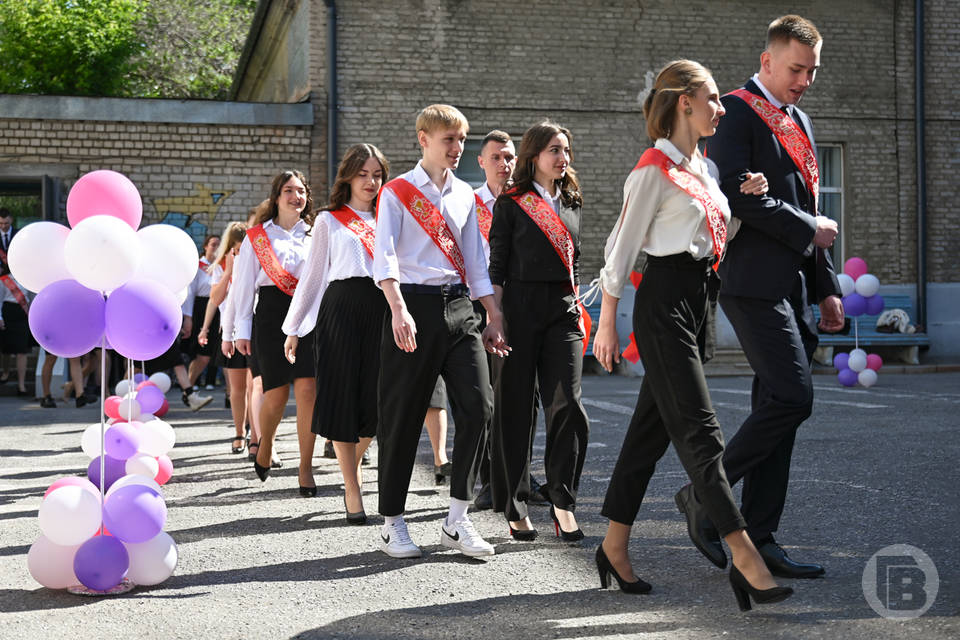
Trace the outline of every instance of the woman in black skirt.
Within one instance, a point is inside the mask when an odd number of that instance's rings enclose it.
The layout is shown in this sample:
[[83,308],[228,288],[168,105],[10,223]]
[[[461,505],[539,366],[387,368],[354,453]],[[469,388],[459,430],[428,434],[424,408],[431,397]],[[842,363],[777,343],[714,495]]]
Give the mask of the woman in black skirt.
[[[186,354],[191,358],[188,368],[188,378],[195,385],[200,384],[198,380],[218,351],[219,335],[219,316],[216,305],[209,305],[211,282],[210,268],[217,258],[221,240],[220,234],[210,234],[205,237],[197,273],[188,287],[187,298],[183,304],[184,313],[191,313],[191,332],[188,342],[184,345]],[[203,343],[199,342],[199,331],[205,320],[206,311],[208,306],[214,311],[211,323],[216,340]],[[214,360],[212,367],[215,372],[216,364]]]
[[535,431],[535,399],[538,383],[545,416],[546,430],[545,472],[556,534],[571,543],[584,538],[573,513],[588,440],[588,419],[580,398],[584,333],[577,298],[582,198],[577,177],[572,168],[571,133],[566,129],[546,120],[527,129],[521,140],[513,184],[495,203],[490,234],[490,276],[498,303],[502,303],[506,329],[512,350],[508,358],[494,359],[494,383],[495,407],[492,425],[491,476],[494,509],[506,514],[513,538],[532,541],[537,534],[526,512],[530,491],[529,454]]
[[[695,495],[732,550],[733,560],[729,578],[741,609],[750,609],[749,595],[759,603],[783,601],[793,590],[777,586],[746,532],[746,523],[735,502],[722,465],[723,437],[712,406],[701,363],[711,350],[709,326],[720,280],[713,269],[733,231],[728,203],[719,186],[717,168],[696,148],[700,138],[713,135],[724,110],[714,81],[702,64],[682,59],[662,68],[643,107],[648,136],[656,143],[644,153],[624,185],[624,202],[620,217],[605,246],[605,265],[601,273],[602,307],[594,343],[594,356],[608,372],[620,356],[615,321],[619,296],[641,250],[647,255],[642,280],[636,290],[633,314],[634,335],[646,369],[636,406],[605,496],[602,514],[609,519],[607,532],[596,552],[596,563],[603,588],[613,575],[623,592],[646,593],[651,585],[635,577],[628,555],[629,534],[656,465],[671,443],[690,478]],[[759,197],[768,190],[763,174],[745,174],[741,192]]]
[[31,351],[34,343],[29,327],[27,310],[29,306],[26,289],[18,284],[13,278],[6,263],[0,262],[0,299],[2,303],[0,311],[0,353],[12,356],[16,364],[17,386],[17,395],[25,397],[28,393],[25,384],[28,355]]
[[263,403],[260,412],[261,441],[254,467],[262,482],[269,476],[274,438],[289,397],[289,386],[293,383],[297,412],[297,427],[299,447],[299,483],[301,496],[316,496],[316,485],[311,471],[315,437],[310,428],[315,394],[315,368],[312,356],[313,332],[307,333],[300,342],[298,352],[301,356],[293,365],[285,359],[283,349],[284,335],[281,327],[309,251],[310,239],[307,233],[314,217],[309,187],[300,171],[285,171],[273,179],[268,205],[248,231],[234,265],[234,339],[236,350],[247,356],[253,354],[262,379]]
[[307,264],[282,328],[287,335],[284,351],[291,364],[297,362],[303,335],[314,330],[312,320],[315,316],[316,399],[312,430],[332,442],[343,477],[345,489],[344,499],[347,523],[359,525],[367,522],[362,497],[361,460],[376,433],[380,338],[386,306],[385,298],[372,280],[372,260],[376,199],[381,186],[388,176],[388,162],[374,145],[359,144],[348,148],[341,162],[326,210],[319,212],[312,231],[313,239]]

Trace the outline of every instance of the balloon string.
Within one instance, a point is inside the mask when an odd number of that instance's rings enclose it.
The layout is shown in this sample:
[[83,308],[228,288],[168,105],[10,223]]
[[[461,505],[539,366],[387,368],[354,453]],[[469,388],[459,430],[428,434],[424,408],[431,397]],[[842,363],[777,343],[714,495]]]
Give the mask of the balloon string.
[[101,402],[100,406],[101,410],[100,447],[100,479],[99,479],[101,499],[101,518],[100,533],[103,537],[105,528],[103,523],[105,495],[105,404],[106,372],[106,341],[104,336],[101,340]]
[[854,318],[855,341],[855,348],[859,348],[858,322],[858,317]]

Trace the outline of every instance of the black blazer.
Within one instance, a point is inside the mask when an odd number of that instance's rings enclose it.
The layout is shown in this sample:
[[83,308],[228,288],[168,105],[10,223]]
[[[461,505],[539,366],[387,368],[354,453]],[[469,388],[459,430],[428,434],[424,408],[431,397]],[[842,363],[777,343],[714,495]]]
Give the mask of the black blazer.
[[[509,195],[503,194],[495,202],[489,238],[490,250],[489,274],[492,284],[503,286],[506,281],[513,280],[545,282],[567,282],[571,279],[560,257],[547,237],[538,226]],[[558,214],[574,241],[574,261],[573,268],[575,284],[579,284],[581,209],[562,206]]]
[[[11,244],[15,236],[19,229],[15,227],[11,227],[10,234],[10,242]],[[0,246],[0,249],[3,249],[5,253],[9,253],[9,246],[6,247]],[[0,234],[0,245],[2,245],[2,234]],[[6,262],[3,263],[6,264]]]
[[[829,252],[815,246],[811,255],[804,257],[804,251],[811,245],[816,229],[813,193],[808,190],[801,172],[764,121],[740,97],[726,96],[721,99],[727,113],[721,118],[715,135],[707,140],[707,154],[717,165],[720,175],[720,185],[730,204],[732,214],[742,221],[741,227],[728,246],[725,257],[719,267],[722,294],[777,300],[789,297],[794,290],[800,273],[805,281],[808,302],[815,305],[828,296],[841,294]],[[747,171],[764,173],[769,185],[768,193],[762,197],[740,194],[741,174]],[[812,123],[806,114],[794,107],[795,119],[799,121],[815,150]],[[757,95],[764,95],[751,79],[744,88]]]

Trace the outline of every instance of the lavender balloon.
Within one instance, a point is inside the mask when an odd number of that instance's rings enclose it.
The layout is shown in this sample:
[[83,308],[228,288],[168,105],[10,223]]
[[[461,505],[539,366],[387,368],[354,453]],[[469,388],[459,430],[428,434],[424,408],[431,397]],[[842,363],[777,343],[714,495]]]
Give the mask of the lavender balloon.
[[884,309],[885,303],[883,296],[879,294],[877,294],[865,299],[866,301],[866,313],[870,315],[880,315]]
[[163,354],[173,344],[180,329],[182,319],[180,307],[174,294],[158,282],[135,278],[112,292],[106,303],[105,313],[107,337],[117,353],[134,360],[150,360]]
[[140,403],[142,412],[147,413],[152,413],[157,410],[162,406],[165,396],[161,390],[152,384],[142,386],[137,392],[136,400]]
[[105,326],[104,318],[105,302],[101,294],[82,285],[74,280],[60,280],[47,285],[36,297],[30,307],[28,320],[31,332],[39,344],[48,352],[63,357],[77,357],[85,354],[101,344]]
[[134,382],[134,383],[138,384],[148,379],[146,375],[142,373],[135,373],[133,378]]
[[852,387],[856,385],[858,381],[858,373],[850,369],[842,369],[838,375],[838,380],[844,387]]
[[[125,461],[116,459],[105,455],[104,491],[110,488],[113,483],[120,478],[126,475],[125,466]],[[88,466],[87,473],[88,478],[96,487],[100,488],[100,457],[98,456],[92,460]]]
[[91,538],[84,543],[77,549],[73,564],[76,577],[88,588],[99,591],[105,591],[119,584],[127,574],[129,567],[129,556],[122,542],[114,537],[104,535]]
[[163,498],[152,487],[136,484],[121,487],[111,494],[104,503],[104,525],[117,539],[130,543],[140,543],[148,541],[161,532],[166,521],[167,511]]
[[854,293],[842,298],[845,316],[856,317],[865,314],[867,305],[865,298],[859,294]]
[[842,352],[835,355],[833,362],[834,367],[839,371],[841,371],[848,368],[849,353]]
[[140,445],[140,436],[135,426],[127,422],[113,424],[105,433],[105,452],[111,458],[118,460],[126,460],[136,454]]

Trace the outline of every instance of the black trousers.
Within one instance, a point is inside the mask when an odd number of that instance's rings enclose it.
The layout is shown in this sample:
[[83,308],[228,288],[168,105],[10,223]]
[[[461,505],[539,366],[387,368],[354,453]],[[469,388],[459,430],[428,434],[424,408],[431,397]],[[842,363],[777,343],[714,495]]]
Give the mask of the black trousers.
[[818,343],[813,316],[806,295],[803,279],[799,274],[796,288],[789,298],[775,301],[724,295],[720,297],[721,306],[734,328],[744,352],[754,372],[751,401],[752,412],[729,442],[722,460],[731,485],[742,479],[742,512],[748,524],[748,533],[754,541],[761,541],[776,532],[785,505],[793,447],[797,429],[811,414],[813,406],[813,388],[811,376],[812,355]]
[[685,253],[666,257],[648,257],[642,280],[636,292],[633,314],[633,329],[645,370],[638,398],[605,498],[602,514],[614,522],[633,525],[657,462],[672,442],[699,499],[722,536],[743,528],[747,525],[736,505],[722,465],[723,436],[713,409],[702,366],[708,346],[706,338],[720,281],[710,266],[713,260],[695,260]]
[[390,312],[385,313],[380,348],[381,361],[378,389],[380,419],[377,431],[379,454],[379,512],[385,516],[395,516],[403,513],[423,423],[438,376],[442,375],[445,380],[455,426],[450,496],[462,500],[471,500],[493,408],[487,363],[478,328],[480,320],[466,294],[414,293],[403,291],[403,297],[416,325],[416,351],[409,353],[400,350],[394,341]]
[[584,336],[578,325],[578,315],[573,291],[570,283],[528,282],[511,281],[504,285],[503,308],[508,342],[512,348],[510,356],[495,360],[494,391],[495,402],[491,450],[493,503],[495,511],[504,512],[508,521],[521,520],[527,516],[527,499],[529,495],[530,453],[535,431],[535,399],[538,382],[546,423],[546,447],[544,459],[547,490],[552,503],[561,509],[574,510],[587,445],[589,428],[587,415],[581,402],[581,379]]

